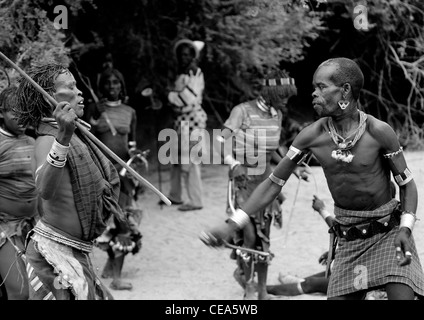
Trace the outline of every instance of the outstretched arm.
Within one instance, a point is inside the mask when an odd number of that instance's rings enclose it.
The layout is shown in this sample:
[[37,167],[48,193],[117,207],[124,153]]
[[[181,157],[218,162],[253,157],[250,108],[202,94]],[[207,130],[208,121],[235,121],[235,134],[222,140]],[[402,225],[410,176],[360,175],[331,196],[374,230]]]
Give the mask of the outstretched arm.
[[[230,218],[227,223],[212,229],[207,233],[203,233],[201,239],[206,244],[212,246],[218,246],[222,244],[222,240],[228,240],[235,230],[242,229],[249,225],[250,220],[249,216],[253,216],[262,210],[277,197],[285,183],[299,163],[301,163],[307,154],[293,146],[291,146],[289,151],[283,159],[279,163],[273,173],[258,186],[251,195]],[[307,132],[298,135],[292,145],[306,146],[315,136]]]

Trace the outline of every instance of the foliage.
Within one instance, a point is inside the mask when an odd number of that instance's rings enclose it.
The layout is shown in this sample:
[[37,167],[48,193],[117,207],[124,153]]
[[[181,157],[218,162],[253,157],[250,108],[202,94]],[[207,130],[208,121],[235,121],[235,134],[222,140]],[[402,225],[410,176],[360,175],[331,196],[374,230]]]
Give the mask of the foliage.
[[[70,49],[65,44],[65,35],[63,31],[55,29],[53,22],[47,15],[53,11],[53,1],[19,0],[4,0],[0,2],[0,50],[21,68],[25,70],[35,64],[40,64],[53,61],[68,66]],[[80,10],[82,2],[91,2],[88,0],[80,0],[76,1],[66,1],[64,4],[75,14]],[[17,72],[7,66],[1,60],[0,65],[5,66],[11,78],[13,82],[18,76]]]
[[[158,96],[165,100],[166,88],[173,79],[175,70],[175,59],[172,48],[175,42],[183,37],[206,42],[200,62],[205,75],[206,84],[205,107],[217,116],[226,115],[233,106],[250,95],[250,79],[260,74],[277,67],[282,60],[290,62],[297,61],[303,58],[303,50],[318,34],[320,22],[318,14],[305,9],[300,2],[284,0],[243,0],[229,1],[207,0],[167,0],[157,1],[147,0],[136,2],[122,0],[119,4],[96,1],[97,10],[90,15],[95,19],[85,19],[86,27],[103,40],[104,51],[112,52],[116,67],[126,75],[128,85],[136,95],[146,86],[152,86]],[[82,31],[74,30],[74,35],[84,43],[93,39],[84,40]],[[93,65],[88,64],[84,67],[84,72],[94,75]]]
[[[363,1],[333,0],[328,2],[324,9],[327,13],[325,20],[328,27],[320,36],[326,38],[329,49],[328,56],[346,56],[354,59],[358,62],[365,74],[366,82],[361,101],[364,108],[369,112],[392,125],[400,138],[403,145],[413,149],[419,149],[424,147],[424,53],[424,3],[420,0],[375,0]],[[361,4],[366,6],[369,26],[368,30],[358,30],[354,28],[354,20],[357,16],[354,11],[354,7]]]

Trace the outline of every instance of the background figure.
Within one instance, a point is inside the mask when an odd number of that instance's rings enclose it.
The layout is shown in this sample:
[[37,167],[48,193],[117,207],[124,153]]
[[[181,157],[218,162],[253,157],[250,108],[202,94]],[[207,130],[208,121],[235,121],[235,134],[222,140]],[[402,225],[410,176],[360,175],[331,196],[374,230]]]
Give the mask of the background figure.
[[10,85],[0,93],[0,286],[4,296],[0,299],[19,300],[25,300],[29,298],[28,279],[24,262],[18,254],[17,250],[24,250],[25,239],[28,232],[35,226],[37,213],[37,192],[34,177],[35,168],[34,147],[35,142],[33,138],[24,134],[25,128],[19,125],[16,120],[12,108],[16,101],[16,87]]
[[[89,112],[92,131],[101,141],[123,160],[127,161],[132,157],[135,165],[140,159],[136,156],[140,153],[136,145],[136,131],[137,121],[136,110],[122,102],[125,97],[125,83],[122,74],[116,69],[108,68],[99,76],[99,87],[100,99],[99,103],[91,105]],[[132,290],[132,284],[121,280],[121,276],[125,255],[130,252],[137,253],[141,247],[141,234],[138,228],[142,212],[135,205],[139,190],[139,183],[122,171],[122,166],[114,160],[110,159],[120,174],[120,187],[119,204],[130,222],[130,226],[124,225],[114,218],[110,223],[104,233],[96,240],[96,244],[108,253],[108,259],[102,274],[103,278],[113,277],[110,287],[115,290]],[[116,130],[115,134],[112,129]]]
[[[240,207],[247,199],[256,187],[272,173],[271,164],[271,158],[279,162],[284,154],[280,153],[280,140],[283,112],[290,97],[298,93],[293,78],[289,78],[283,71],[273,71],[263,79],[256,79],[254,86],[256,98],[238,105],[233,108],[229,117],[225,122],[221,137],[219,135],[215,150],[223,151],[221,155],[225,163],[230,165],[229,179],[233,187],[234,208]],[[251,219],[249,229],[235,234],[232,241],[237,245],[269,253],[270,241],[270,229],[272,220],[277,227],[282,227],[282,214],[281,205],[285,199],[281,192],[278,197],[264,209],[259,212],[255,219]],[[235,278],[245,289],[244,299],[267,299],[266,282],[268,267],[272,255],[265,257],[240,251],[237,255],[234,250],[231,257],[237,260],[237,268],[234,273]],[[254,272],[257,272],[258,278],[257,289],[254,280]],[[226,213],[233,214],[228,209]],[[232,150],[225,150],[230,146]]]
[[[177,77],[172,85],[168,96],[168,100],[171,105],[175,115],[174,120],[174,128],[178,135],[178,143],[172,143],[173,150],[171,152],[173,158],[170,172],[171,178],[171,186],[168,198],[174,204],[182,204],[177,209],[181,211],[198,210],[203,208],[202,194],[201,163],[194,163],[192,158],[188,155],[194,145],[204,144],[203,130],[206,129],[207,114],[202,107],[202,102],[204,87],[204,79],[202,71],[197,65],[197,61],[199,57],[200,51],[203,47],[204,43],[199,41],[193,41],[184,39],[177,42],[174,47],[174,52],[178,63],[177,70]],[[190,137],[194,129],[200,129],[199,136],[195,137],[201,139],[201,143],[197,140],[193,141]],[[188,201],[183,204],[182,185],[185,185]]]

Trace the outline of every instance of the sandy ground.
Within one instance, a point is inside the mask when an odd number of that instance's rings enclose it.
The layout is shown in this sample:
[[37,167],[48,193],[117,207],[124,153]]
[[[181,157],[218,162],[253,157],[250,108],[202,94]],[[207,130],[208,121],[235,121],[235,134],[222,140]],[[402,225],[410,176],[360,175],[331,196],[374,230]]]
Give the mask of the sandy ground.
[[[235,268],[235,261],[229,258],[230,249],[213,249],[206,246],[199,240],[198,236],[202,230],[225,220],[225,202],[228,170],[226,166],[218,165],[204,165],[202,169],[203,178],[204,206],[203,210],[184,212],[178,211],[176,206],[158,206],[158,195],[148,190],[137,204],[144,209],[144,216],[140,226],[143,237],[143,246],[139,254],[127,256],[123,271],[123,279],[133,283],[132,291],[111,291],[116,300],[242,300],[243,290],[236,282],[232,275]],[[275,255],[269,268],[268,284],[277,284],[279,271],[303,277],[322,271],[325,268],[318,263],[318,257],[328,248],[328,236],[326,224],[311,207],[313,194],[317,194],[327,205],[330,210],[333,205],[321,167],[313,167],[310,182],[299,181],[294,177],[290,178],[283,190],[287,198],[284,204],[283,213],[284,224],[282,229],[273,228],[271,232],[271,250]],[[419,194],[424,194],[424,178],[422,165],[424,158],[424,152],[405,152],[409,167],[414,175]],[[424,262],[424,224],[418,220],[414,232],[420,259]],[[95,249],[92,256],[93,262],[100,275],[106,258],[106,252]],[[315,294],[280,298],[289,300],[326,300],[326,295]],[[162,191],[166,195],[169,188],[169,171],[162,171]],[[157,172],[150,172],[145,178],[159,189]],[[424,217],[424,208],[423,201],[419,201],[417,216]],[[104,283],[109,285],[111,279],[105,279]]]

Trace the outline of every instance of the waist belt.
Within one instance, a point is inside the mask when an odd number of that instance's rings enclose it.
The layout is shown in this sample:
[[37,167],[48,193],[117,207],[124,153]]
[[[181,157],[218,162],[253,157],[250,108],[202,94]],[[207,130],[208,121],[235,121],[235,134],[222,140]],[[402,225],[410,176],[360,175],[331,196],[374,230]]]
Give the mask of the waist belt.
[[83,241],[79,241],[68,238],[51,229],[40,221],[36,225],[32,230],[32,232],[49,239],[62,244],[76,249],[84,252],[89,253],[92,251],[93,245],[92,243]]
[[384,233],[390,231],[394,226],[399,225],[400,221],[400,213],[398,210],[394,210],[392,213],[385,216],[381,218],[375,219],[369,222],[360,224],[350,225],[342,225],[336,222],[334,223],[333,228],[335,233],[337,237],[345,239],[346,241],[350,241],[358,239],[364,239],[369,238],[375,235],[380,233]]

